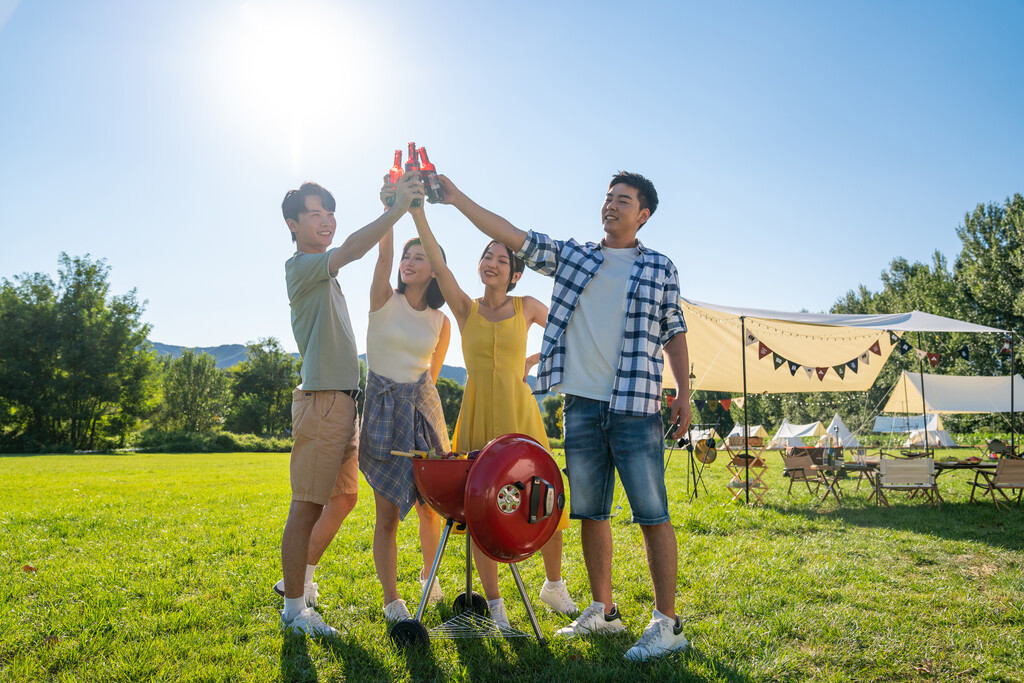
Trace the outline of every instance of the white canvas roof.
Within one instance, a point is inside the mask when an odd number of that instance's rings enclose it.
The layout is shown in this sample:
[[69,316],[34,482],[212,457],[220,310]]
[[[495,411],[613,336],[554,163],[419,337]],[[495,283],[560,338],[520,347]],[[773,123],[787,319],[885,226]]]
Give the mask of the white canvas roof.
[[837,413],[836,413],[826,429],[827,434],[819,438],[817,446],[828,446],[831,439],[834,445],[846,448],[860,448],[862,445],[850,431]]
[[[957,447],[956,443],[947,431],[940,429],[927,432],[928,447]],[[904,447],[925,446],[925,430],[913,430],[903,444]]]
[[872,431],[876,433],[907,433],[927,427],[928,431],[935,431],[943,428],[941,418],[936,414],[928,414],[927,425],[922,415],[883,416],[876,416]]
[[804,424],[793,424],[784,418],[782,423],[770,442],[767,448],[780,448],[792,446],[805,446],[804,437],[817,437],[825,434],[825,430],[820,421]]
[[[997,329],[919,312],[884,315],[841,315],[793,313],[717,305],[681,298],[681,304],[688,329],[687,338],[690,359],[696,379],[691,380],[691,390],[744,392],[743,359],[746,365],[746,391],[781,393],[817,391],[861,391],[872,386],[881,368],[893,349],[888,331],[1001,332]],[[845,368],[841,378],[835,367]],[[869,351],[877,343],[877,352]],[[764,348],[771,352],[762,356]]]
[[[1011,412],[1011,378],[1007,376],[954,376],[913,373],[904,371],[895,386],[888,402],[881,412],[888,413],[994,413]],[[1017,374],[1013,381],[1014,402],[1018,411],[1024,404],[1024,378]],[[922,400],[922,380],[924,393]]]
[[[763,427],[761,424],[748,429],[748,436],[753,437],[769,438],[769,433]],[[727,436],[743,436],[743,425],[736,424]]]

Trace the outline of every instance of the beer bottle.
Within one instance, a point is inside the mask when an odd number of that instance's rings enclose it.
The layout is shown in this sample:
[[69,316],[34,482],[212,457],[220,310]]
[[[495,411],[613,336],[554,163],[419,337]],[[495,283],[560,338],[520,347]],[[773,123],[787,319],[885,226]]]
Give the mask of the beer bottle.
[[[408,145],[408,154],[407,161],[405,165],[405,172],[416,172],[420,171],[420,168],[416,152],[416,146],[414,142],[410,142]],[[411,203],[411,207],[418,207],[422,205],[422,200],[418,199],[414,199]]]
[[[389,182],[397,184],[403,175],[402,160],[402,150],[396,150],[395,152],[393,165],[389,171]],[[386,204],[391,207],[394,203],[394,196],[387,197]]]
[[435,166],[430,162],[425,148],[419,147],[419,152],[421,163],[421,178],[424,184],[426,198],[429,203],[440,203],[444,197],[442,189],[438,179]]

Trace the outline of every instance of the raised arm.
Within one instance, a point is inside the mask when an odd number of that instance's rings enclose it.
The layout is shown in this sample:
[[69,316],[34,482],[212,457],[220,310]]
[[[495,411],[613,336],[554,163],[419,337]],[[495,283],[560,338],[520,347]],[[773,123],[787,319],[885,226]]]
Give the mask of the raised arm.
[[431,356],[430,361],[430,372],[435,386],[438,380],[450,341],[451,328],[449,319],[445,316],[443,322],[438,341],[434,351]]
[[375,220],[349,235],[341,245],[331,250],[329,261],[329,269],[333,273],[346,265],[363,257],[384,235],[408,209],[413,199],[423,197],[423,186],[416,172],[404,175],[397,185],[394,204]]
[[394,244],[394,229],[388,229],[378,244],[378,258],[375,266],[370,289],[370,312],[379,311],[388,301],[394,292],[390,278],[393,270]]
[[522,247],[528,234],[521,230],[502,217],[480,206],[474,202],[458,189],[453,182],[444,175],[440,175],[439,178],[444,195],[444,203],[453,205],[475,225],[484,234],[500,242],[517,253]]
[[472,306],[472,300],[459,286],[454,276],[444,260],[440,247],[427,222],[424,210],[420,207],[411,211],[421,243],[429,261],[440,289],[461,330],[464,325]]

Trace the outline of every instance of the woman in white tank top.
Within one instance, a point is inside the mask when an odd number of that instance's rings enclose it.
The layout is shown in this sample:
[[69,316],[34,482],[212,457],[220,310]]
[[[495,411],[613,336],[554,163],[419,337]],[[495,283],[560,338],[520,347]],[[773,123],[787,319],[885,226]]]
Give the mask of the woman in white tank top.
[[[384,615],[389,622],[412,618],[397,589],[397,526],[411,508],[416,508],[424,567],[419,574],[421,589],[438,547],[442,519],[420,499],[414,483],[411,460],[391,455],[391,451],[431,450],[448,453],[450,445],[441,405],[435,386],[449,344],[451,327],[448,318],[437,309],[445,303],[418,238],[406,243],[400,260],[398,288],[392,289],[390,278],[393,267],[393,231],[389,231],[379,244],[379,254],[370,290],[370,309],[367,339],[367,380],[360,440],[359,467],[374,491],[376,517],[373,544],[374,565],[384,593]],[[444,598],[436,578],[427,600],[434,603]]]

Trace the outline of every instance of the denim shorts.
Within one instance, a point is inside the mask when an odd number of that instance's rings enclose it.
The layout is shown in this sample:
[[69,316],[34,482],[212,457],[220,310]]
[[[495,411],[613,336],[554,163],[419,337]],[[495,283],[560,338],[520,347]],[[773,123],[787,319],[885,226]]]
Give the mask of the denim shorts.
[[657,525],[669,521],[664,460],[664,439],[660,414],[639,417],[609,412],[609,403],[566,394],[564,407],[565,451],[570,490],[570,517],[574,519],[607,520],[611,517],[616,470],[632,510],[632,522],[643,525]]

